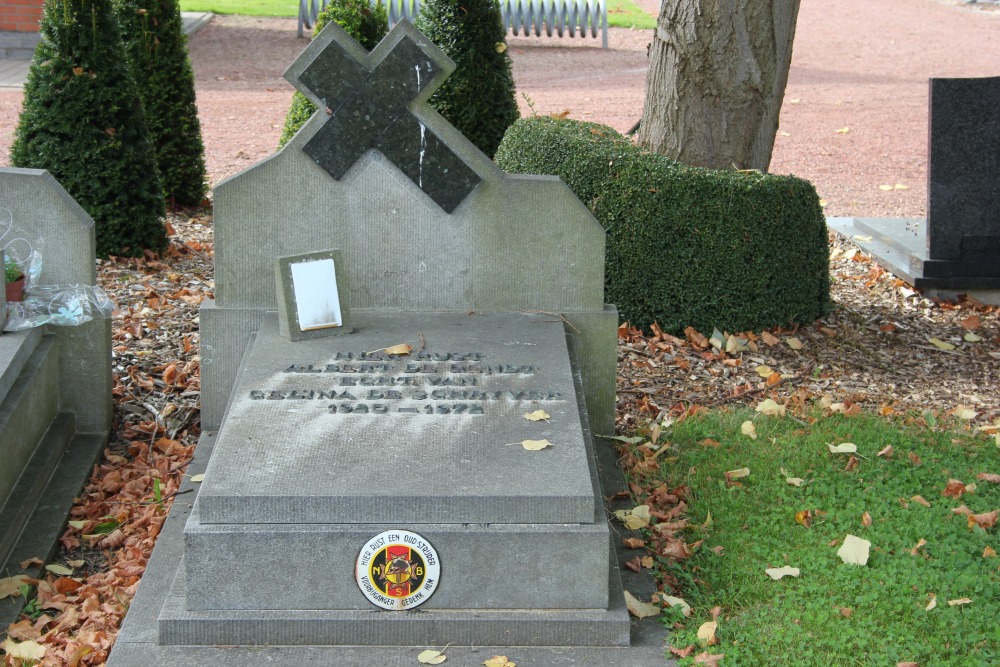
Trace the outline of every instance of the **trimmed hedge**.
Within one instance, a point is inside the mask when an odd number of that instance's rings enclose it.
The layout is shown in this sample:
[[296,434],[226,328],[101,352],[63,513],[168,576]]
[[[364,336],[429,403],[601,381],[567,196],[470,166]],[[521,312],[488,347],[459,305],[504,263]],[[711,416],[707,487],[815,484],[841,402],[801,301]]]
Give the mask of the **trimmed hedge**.
[[814,321],[829,310],[829,254],[825,220],[814,185],[796,177],[689,167],[640,148],[605,125],[538,117],[518,121],[509,129],[496,155],[496,163],[507,172],[559,175],[602,224],[607,234],[606,271],[606,300],[617,305],[622,319],[644,328],[656,322],[664,329],[678,334],[688,325],[705,332],[717,328],[733,332]]
[[207,189],[206,173],[200,123],[197,113],[193,72],[188,58],[187,39],[183,32],[178,0],[115,0],[115,9],[131,71],[141,98],[155,154],[164,195],[172,205],[195,206],[200,204]]
[[519,116],[511,67],[498,0],[424,0],[414,25],[456,63],[456,68],[429,100],[429,104],[484,153],[492,158],[507,129]]
[[35,50],[24,90],[23,105],[11,150],[11,164],[16,167],[47,169],[95,221],[97,255],[141,255],[144,248],[159,250],[168,244],[163,222],[164,199],[141,103],[126,63],[119,32],[108,0],[45,0],[40,28],[41,40]]
[[[388,21],[386,9],[380,0],[372,7],[367,0],[332,0],[318,15],[313,35],[318,35],[330,21],[334,21],[363,46],[366,50],[371,51],[388,32]],[[316,110],[316,106],[303,94],[297,91],[293,95],[291,108],[286,116],[285,124],[279,142],[279,149],[284,146],[309,119]]]

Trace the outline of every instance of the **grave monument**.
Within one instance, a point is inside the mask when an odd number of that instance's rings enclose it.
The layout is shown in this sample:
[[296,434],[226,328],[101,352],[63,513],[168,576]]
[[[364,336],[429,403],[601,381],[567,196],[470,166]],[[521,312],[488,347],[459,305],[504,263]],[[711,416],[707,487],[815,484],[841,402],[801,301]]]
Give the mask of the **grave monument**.
[[[20,563],[31,558],[47,559],[52,555],[72,504],[109,436],[112,412],[111,339],[110,319],[100,318],[75,326],[43,326],[0,334],[0,543],[0,579],[22,573],[32,577],[39,576],[40,565],[21,570]],[[0,167],[0,246],[6,251],[33,249],[41,259],[37,285],[96,285],[94,222],[46,170]],[[23,600],[7,598],[0,600],[0,627],[5,627],[19,615]]]
[[451,659],[477,664],[495,654],[481,647],[518,647],[518,665],[578,664],[645,665],[663,661],[663,645],[638,646],[627,610],[603,500],[593,435],[613,432],[617,312],[603,303],[604,231],[558,177],[506,175],[425,103],[454,65],[404,20],[369,54],[335,24],[329,24],[289,69],[286,77],[318,106],[318,112],[280,152],[215,187],[216,298],[201,307],[202,437],[190,473],[206,472],[193,505],[178,497],[108,665],[264,664],[275,659],[305,665],[413,664],[419,648],[450,646]]
[[853,239],[889,271],[924,291],[924,295],[951,298],[958,294],[969,294],[987,303],[1000,304],[1000,77],[951,79],[937,78],[930,80],[927,219],[917,220],[861,218],[831,218],[828,222],[833,229]]

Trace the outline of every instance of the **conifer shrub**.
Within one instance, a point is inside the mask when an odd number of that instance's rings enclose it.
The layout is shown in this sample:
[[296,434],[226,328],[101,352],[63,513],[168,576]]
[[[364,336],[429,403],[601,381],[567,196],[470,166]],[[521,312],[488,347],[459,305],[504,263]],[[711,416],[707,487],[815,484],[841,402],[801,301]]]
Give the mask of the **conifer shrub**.
[[115,0],[115,9],[130,69],[140,96],[154,149],[164,195],[172,205],[195,206],[201,202],[207,189],[204,150],[195,100],[194,78],[187,51],[187,42],[177,0]]
[[426,0],[421,5],[416,27],[456,63],[456,69],[430,99],[430,105],[488,156],[493,157],[507,129],[519,116],[511,67],[498,0]]
[[11,162],[15,167],[47,169],[95,221],[98,255],[139,255],[144,248],[158,250],[166,247],[167,239],[163,223],[164,200],[142,107],[126,63],[117,24],[114,20],[109,0],[46,0],[40,25],[41,36],[25,84],[22,110],[11,150]]
[[[374,7],[366,0],[332,0],[318,15],[314,31],[314,37],[331,21],[335,22],[370,52],[388,32],[388,20],[385,5],[379,0]],[[285,124],[279,142],[279,148],[285,145],[315,112],[316,106],[304,95],[297,90],[293,95],[291,108],[286,116]]]
[[797,177],[690,167],[640,148],[605,125],[536,117],[518,121],[510,128],[497,152],[496,163],[507,172],[559,175],[606,229],[606,301],[616,304],[622,319],[644,328],[656,322],[665,330],[679,335],[687,325],[709,333],[713,328],[734,332],[813,321],[828,312],[830,302],[828,240],[825,219],[814,186]]

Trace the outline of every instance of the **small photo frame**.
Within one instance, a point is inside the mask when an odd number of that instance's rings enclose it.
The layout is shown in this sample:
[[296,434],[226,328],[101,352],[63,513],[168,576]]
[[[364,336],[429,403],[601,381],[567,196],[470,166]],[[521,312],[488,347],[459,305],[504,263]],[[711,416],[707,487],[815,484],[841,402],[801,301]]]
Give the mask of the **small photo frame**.
[[281,335],[293,341],[350,333],[347,281],[339,250],[333,249],[304,254],[276,258],[275,263],[280,329]]

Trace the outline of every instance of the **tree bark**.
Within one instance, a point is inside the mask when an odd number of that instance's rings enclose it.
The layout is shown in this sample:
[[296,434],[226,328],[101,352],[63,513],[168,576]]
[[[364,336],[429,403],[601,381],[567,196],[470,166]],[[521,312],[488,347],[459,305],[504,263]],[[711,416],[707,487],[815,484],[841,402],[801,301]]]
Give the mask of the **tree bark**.
[[791,58],[799,0],[663,0],[651,48],[643,114],[637,140],[640,145],[690,165],[714,168],[768,170]]

